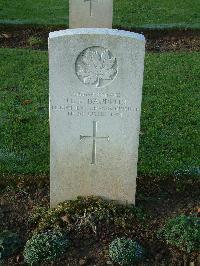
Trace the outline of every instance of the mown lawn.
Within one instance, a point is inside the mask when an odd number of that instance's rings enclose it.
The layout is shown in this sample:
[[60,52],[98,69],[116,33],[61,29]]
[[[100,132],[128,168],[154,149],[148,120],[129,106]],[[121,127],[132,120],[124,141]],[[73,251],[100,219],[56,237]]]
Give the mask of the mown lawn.
[[[178,28],[200,28],[200,22],[199,18],[200,10],[200,5],[199,0],[186,0],[182,1],[176,0],[121,0],[114,0],[114,27],[133,28],[169,28],[173,27]],[[11,0],[0,0],[0,24],[29,24],[52,25],[64,25],[68,26],[68,0]]]
[[[146,54],[144,90],[142,113],[142,120],[141,135],[139,153],[139,175],[155,175],[166,176],[173,175],[174,171],[188,169],[199,166],[200,158],[200,114],[199,67],[200,53],[176,53]],[[32,174],[49,173],[49,140],[48,117],[48,61],[47,52],[15,49],[0,49],[0,135],[0,173],[17,173]]]

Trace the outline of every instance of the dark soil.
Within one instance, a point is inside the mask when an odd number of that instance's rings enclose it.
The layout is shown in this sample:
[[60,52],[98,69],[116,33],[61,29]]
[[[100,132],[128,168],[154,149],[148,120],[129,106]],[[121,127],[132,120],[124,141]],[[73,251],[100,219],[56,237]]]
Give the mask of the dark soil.
[[[147,51],[157,52],[176,51],[200,51],[200,31],[196,30],[147,30],[142,32],[138,30],[136,31],[144,34],[147,40],[147,44],[146,45]],[[48,42],[48,36],[49,32],[62,29],[63,28],[50,28],[46,27],[42,28],[18,27],[19,28],[13,27],[12,28],[4,26],[5,27],[0,27],[0,47],[19,48],[27,48],[36,49],[47,50]],[[33,43],[32,37],[36,37],[38,39],[38,43]]]
[[[197,212],[199,212],[200,203],[199,190],[198,184],[189,186],[185,192],[177,192],[173,178],[162,179],[156,178],[145,178],[139,177],[138,182],[136,206],[143,208],[147,213],[149,217],[146,222],[146,226],[139,224],[133,224],[132,230],[118,231],[112,225],[107,229],[103,224],[97,237],[92,231],[85,235],[81,234],[76,236],[71,236],[72,246],[66,256],[54,263],[48,265],[86,265],[93,266],[113,265],[108,256],[108,248],[109,244],[115,237],[126,236],[138,239],[148,252],[145,262],[138,265],[153,266],[168,266],[172,265],[176,266],[187,265],[196,266],[200,265],[200,254],[187,254],[174,248],[169,246],[157,238],[156,233],[159,228],[163,226],[167,218],[183,213],[187,214]],[[49,203],[49,177],[40,176],[38,177],[20,177],[15,185],[9,186],[1,193],[0,226],[0,230],[7,229],[18,232],[24,244],[31,235],[32,227],[27,220],[35,206],[44,206],[48,207]],[[4,263],[4,265],[24,265],[23,257],[21,248],[14,256]]]

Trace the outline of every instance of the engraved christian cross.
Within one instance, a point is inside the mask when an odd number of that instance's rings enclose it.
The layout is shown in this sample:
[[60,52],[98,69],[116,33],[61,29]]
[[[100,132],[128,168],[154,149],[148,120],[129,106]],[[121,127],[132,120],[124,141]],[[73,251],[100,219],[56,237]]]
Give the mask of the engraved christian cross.
[[88,2],[89,1],[90,3],[90,16],[92,16],[92,3],[94,0],[84,0],[84,2]]
[[97,151],[96,144],[96,140],[100,139],[104,139],[108,141],[110,140],[109,136],[103,137],[98,137],[97,134],[97,126],[98,122],[94,121],[93,122],[93,136],[86,136],[80,135],[80,139],[81,141],[87,138],[92,138],[93,140],[92,158],[92,160],[91,164],[96,164],[96,149]]

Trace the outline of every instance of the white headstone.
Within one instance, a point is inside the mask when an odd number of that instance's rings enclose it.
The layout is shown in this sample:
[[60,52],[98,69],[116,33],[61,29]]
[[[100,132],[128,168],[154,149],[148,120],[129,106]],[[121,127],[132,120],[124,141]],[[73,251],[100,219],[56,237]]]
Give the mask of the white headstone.
[[113,8],[113,0],[70,0],[69,5],[69,28],[112,28]]
[[80,195],[85,196],[94,195],[129,203],[134,203],[135,199],[140,121],[144,62],[145,42],[143,35],[123,31],[104,29],[75,29],[50,33],[49,42],[50,77],[50,109],[51,169],[51,187],[50,192],[51,206],[55,206],[56,204],[65,200],[73,199]]

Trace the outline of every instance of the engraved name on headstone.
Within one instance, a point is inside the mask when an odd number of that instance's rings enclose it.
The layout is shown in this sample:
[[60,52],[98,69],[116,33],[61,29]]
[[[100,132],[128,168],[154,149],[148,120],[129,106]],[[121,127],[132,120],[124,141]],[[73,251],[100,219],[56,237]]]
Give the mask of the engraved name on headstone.
[[69,5],[69,28],[112,28],[113,8],[113,0],[70,0]]
[[135,199],[140,121],[144,61],[145,47],[145,40],[143,35],[122,31],[107,29],[74,29],[50,33],[49,41],[50,83],[50,143],[51,149],[50,162],[50,191],[51,207],[67,199],[73,199],[80,195],[85,196],[94,195],[129,203],[134,203]]

